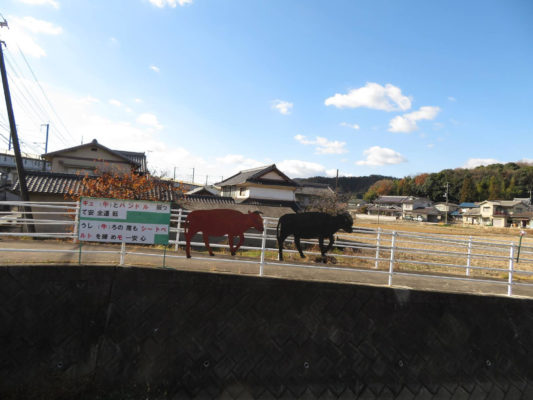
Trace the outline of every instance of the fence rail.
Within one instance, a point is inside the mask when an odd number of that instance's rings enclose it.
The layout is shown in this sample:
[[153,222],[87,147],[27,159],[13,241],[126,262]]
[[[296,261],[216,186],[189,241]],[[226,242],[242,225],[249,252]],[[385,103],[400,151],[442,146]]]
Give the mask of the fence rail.
[[[498,241],[493,239],[482,240],[469,236],[440,235],[355,227],[351,234],[338,233],[336,242],[325,263],[321,259],[316,240],[301,240],[305,247],[306,263],[301,260],[290,239],[286,241],[287,262],[278,262],[276,233],[277,219],[264,217],[265,230],[261,233],[251,232],[245,233],[245,242],[236,257],[217,257],[208,259],[211,264],[229,263],[258,266],[257,275],[269,276],[269,269],[275,268],[285,270],[345,272],[357,274],[362,272],[386,278],[385,285],[394,286],[397,278],[423,279],[435,282],[445,280],[451,284],[476,282],[507,287],[506,295],[513,297],[515,288],[523,288],[520,294],[533,297],[533,244],[527,240]],[[142,248],[123,244],[100,248],[77,242],[78,215],[79,209],[78,203],[0,202],[0,240],[0,253],[10,261],[10,254],[23,254],[42,253],[43,257],[53,254],[77,256],[77,261],[101,255],[115,255],[119,257],[118,264],[124,265],[128,256],[163,261],[159,265],[167,266],[170,261],[180,260],[180,265],[186,265],[183,248],[185,244],[183,224],[188,214],[187,210],[172,208],[169,246],[162,249],[155,246]],[[61,239],[61,244],[70,243],[71,247],[46,245],[32,240],[5,240],[9,238]],[[194,259],[205,259],[204,241],[193,241]],[[224,242],[214,242],[210,246],[227,254],[228,244]],[[24,216],[24,206],[32,207],[33,220]],[[25,227],[32,222],[38,232],[30,234]],[[28,262],[27,257],[20,257],[12,262]]]

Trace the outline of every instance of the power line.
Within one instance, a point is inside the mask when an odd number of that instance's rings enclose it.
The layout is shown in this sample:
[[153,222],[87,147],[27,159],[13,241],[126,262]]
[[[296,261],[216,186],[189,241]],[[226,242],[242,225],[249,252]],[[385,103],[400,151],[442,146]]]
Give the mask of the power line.
[[34,79],[41,91],[50,108],[57,118],[60,124],[65,130],[70,138],[74,143],[74,138],[64,123],[52,104],[43,88],[42,87],[33,70],[30,65],[21,49],[17,46],[18,49],[24,61],[31,73]]
[[[23,99],[39,120],[35,121],[32,117],[31,112],[24,106],[25,111],[29,114],[30,118],[39,126],[45,121],[51,121],[50,115],[45,106],[39,101],[38,96],[34,96],[31,91],[27,86],[25,82],[26,79],[23,75],[22,71],[11,54],[8,60],[8,63],[13,73],[18,79],[20,81],[20,85],[16,84],[15,80],[11,78],[10,79],[17,92],[17,96],[16,98],[19,105],[24,105],[19,98],[20,97]],[[57,130],[57,138],[66,146],[70,145],[70,142],[61,131]],[[26,90],[27,97],[24,93],[19,86]]]
[[[11,72],[19,79],[21,85],[25,91],[28,96],[33,101],[38,112],[42,113],[42,115],[39,115],[40,119],[45,120],[49,119],[48,113],[41,104],[38,99],[36,99],[26,85],[24,76],[22,72],[15,59],[9,55],[6,59],[7,63],[10,68]],[[11,79],[12,83],[14,84],[12,77]]]

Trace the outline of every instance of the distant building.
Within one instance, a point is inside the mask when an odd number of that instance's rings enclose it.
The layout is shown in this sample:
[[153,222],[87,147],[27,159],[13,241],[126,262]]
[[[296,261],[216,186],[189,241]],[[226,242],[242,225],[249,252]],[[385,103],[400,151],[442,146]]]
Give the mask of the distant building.
[[275,164],[241,171],[234,175],[216,184],[221,188],[221,196],[233,198],[237,203],[248,203],[267,204],[275,206],[288,206],[297,209],[295,192],[299,186],[296,182],[287,176],[277,168]]
[[70,174],[87,174],[92,175],[99,171],[112,171],[126,173],[131,171],[132,169],[138,173],[143,174],[148,173],[145,153],[117,150],[113,150],[99,143],[95,139],[88,143],[73,147],[47,153],[42,155],[43,159],[49,162],[51,166],[51,172],[55,173]]
[[295,179],[299,186],[296,188],[295,195],[296,201],[300,207],[305,208],[311,206],[317,202],[319,202],[324,199],[331,199],[335,196],[335,192],[331,188],[329,185],[320,183],[310,182],[305,182],[299,179]]
[[185,194],[187,195],[206,196],[210,196],[219,197],[221,194],[221,190],[215,186],[213,185],[207,185],[203,186],[200,186],[186,192]]
[[[1,177],[3,182],[8,184],[14,182],[17,178],[16,164],[14,155],[10,153],[0,153],[0,171]],[[23,166],[25,171],[50,171],[50,163],[42,159],[37,157],[23,156],[22,158]]]

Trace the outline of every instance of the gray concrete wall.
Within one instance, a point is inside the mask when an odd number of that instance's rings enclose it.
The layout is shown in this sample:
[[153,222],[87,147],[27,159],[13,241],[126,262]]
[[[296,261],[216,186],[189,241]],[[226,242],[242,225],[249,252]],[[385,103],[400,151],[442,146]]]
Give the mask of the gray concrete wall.
[[533,399],[533,301],[526,300],[460,295],[324,283],[292,281],[143,268],[34,266],[36,267],[0,267],[0,399],[100,399],[263,398],[458,399]]

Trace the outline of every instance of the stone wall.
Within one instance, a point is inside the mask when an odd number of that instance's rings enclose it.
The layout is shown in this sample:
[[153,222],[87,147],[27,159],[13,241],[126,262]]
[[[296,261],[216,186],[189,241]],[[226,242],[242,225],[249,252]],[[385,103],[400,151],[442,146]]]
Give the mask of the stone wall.
[[145,268],[33,266],[35,267],[0,267],[0,399],[101,399],[262,398],[459,399],[533,399],[533,301],[527,300],[461,295],[313,282],[294,281]]

